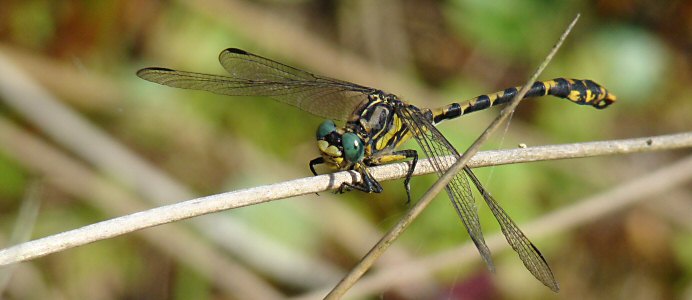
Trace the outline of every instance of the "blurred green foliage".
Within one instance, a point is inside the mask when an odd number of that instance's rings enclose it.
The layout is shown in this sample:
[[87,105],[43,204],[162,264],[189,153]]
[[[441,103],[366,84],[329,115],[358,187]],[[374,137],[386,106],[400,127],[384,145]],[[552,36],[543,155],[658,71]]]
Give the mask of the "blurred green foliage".
[[[187,2],[88,1],[11,1],[0,3],[0,45],[28,55],[40,65],[60,64],[66,73],[86,74],[111,87],[84,99],[55,87],[67,86],[67,75],[39,79],[84,117],[153,164],[203,195],[311,175],[306,164],[317,155],[312,136],[321,119],[268,99],[244,97],[231,98],[195,91],[180,91],[135,79],[135,71],[142,67],[161,66],[213,74],[224,74],[215,57],[224,48],[237,47],[326,76],[345,73],[364,80],[368,75],[390,84],[381,74],[397,74],[390,91],[420,106],[441,105],[523,83],[577,11],[583,18],[542,78],[565,77],[596,80],[618,95],[620,102],[601,112],[548,98],[522,103],[506,130],[487,145],[486,149],[511,148],[520,143],[535,145],[633,137],[689,130],[692,53],[691,4],[683,1],[578,1],[512,0],[394,1],[241,1],[246,11],[223,11],[222,17]],[[692,264],[689,230],[641,207],[630,210],[645,210],[673,242],[654,249],[662,270],[655,272],[635,264],[608,264],[606,253],[615,253],[626,262],[638,261],[643,255],[626,227],[633,214],[629,210],[554,238],[536,241],[565,285],[564,298],[606,298],[633,281],[641,294],[678,298],[689,296]],[[31,263],[47,290],[66,298],[224,298],[222,293],[203,277],[135,237],[127,236],[48,256]],[[478,170],[479,177],[519,225],[670,161],[685,153],[677,152],[651,156],[614,157],[504,166]],[[340,201],[380,230],[387,230],[407,209],[401,181],[385,182],[385,194],[371,195],[354,192],[342,195],[304,196],[302,206],[288,200],[228,212],[223,217],[236,218],[289,247],[347,269],[358,259],[322,225],[330,216],[306,212],[304,206],[320,201]],[[446,195],[440,195],[399,241],[414,257],[434,253],[469,240]],[[87,201],[48,184],[36,237],[64,231],[111,217],[111,212],[95,210]],[[0,210],[4,235],[9,231],[30,177],[42,177],[3,153],[0,157]],[[504,298],[552,297],[535,282],[525,292],[509,289],[530,276],[511,253],[500,256],[503,283],[494,276],[495,287]],[[441,130],[460,151],[470,144],[498,111],[493,109],[440,125]],[[486,273],[481,264],[467,270],[445,272],[438,285],[446,292]],[[70,152],[5,106],[1,114],[63,151]],[[370,67],[366,73],[358,73],[350,60],[324,62],[324,48],[352,57]],[[485,204],[478,202],[482,224],[488,235],[499,230]],[[413,196],[420,196],[436,179],[426,175],[412,179]],[[277,289],[292,296],[307,291],[268,279]],[[583,271],[613,278],[602,286],[590,281]],[[611,232],[620,232],[617,249],[603,240]],[[435,96],[417,99],[411,86]],[[240,26],[243,14],[255,16],[250,25]],[[27,294],[8,288],[11,300]],[[114,90],[120,93],[116,102],[105,101]],[[286,28],[269,32],[277,19]]]

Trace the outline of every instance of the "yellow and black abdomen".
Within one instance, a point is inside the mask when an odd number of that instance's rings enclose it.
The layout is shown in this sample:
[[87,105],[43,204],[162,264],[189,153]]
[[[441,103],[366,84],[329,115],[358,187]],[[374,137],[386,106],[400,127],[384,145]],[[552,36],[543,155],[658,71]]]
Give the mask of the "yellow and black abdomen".
[[[616,96],[608,91],[602,86],[590,80],[580,80],[572,79],[558,78],[552,80],[535,82],[528,91],[524,98],[538,97],[549,95],[569,100],[577,104],[584,105],[589,105],[599,109],[603,109],[616,101]],[[507,103],[517,94],[521,87],[513,87],[495,93],[483,95],[474,98],[463,103],[453,103],[438,109],[434,111],[434,123],[438,123],[444,120],[456,118],[462,115],[481,110],[494,106]]]

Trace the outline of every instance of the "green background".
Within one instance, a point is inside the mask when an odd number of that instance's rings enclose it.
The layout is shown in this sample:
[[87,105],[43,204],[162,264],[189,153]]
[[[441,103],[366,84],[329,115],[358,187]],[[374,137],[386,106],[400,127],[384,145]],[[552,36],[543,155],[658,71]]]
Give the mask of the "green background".
[[[223,48],[236,47],[319,74],[381,88],[421,107],[435,107],[524,83],[575,15],[581,13],[581,19],[541,79],[560,77],[595,80],[619,96],[615,104],[602,112],[551,98],[523,102],[508,125],[485,146],[485,150],[539,145],[641,137],[690,130],[692,106],[692,4],[686,1],[544,1],[540,0],[372,1],[90,1],[8,0],[0,2],[0,54],[17,65],[59,102],[141,160],[200,196],[309,176],[308,161],[318,155],[313,138],[321,119],[265,98],[231,97],[154,85],[134,76],[139,68],[157,66],[215,74],[224,74],[216,58]],[[241,256],[207,237],[187,220],[53,254],[19,265],[2,294],[8,299],[224,299],[260,297],[264,294],[242,294],[220,283],[243,281],[225,265],[232,261],[271,291],[284,296],[297,296],[328,288],[366,252],[380,232],[385,231],[406,212],[405,194],[400,181],[384,182],[385,193],[376,195],[360,193],[309,195],[218,213],[214,217],[237,221],[252,230],[252,236],[229,236],[232,246],[254,245],[267,252],[247,250]],[[597,218],[586,218],[575,226],[547,235],[527,234],[544,253],[563,289],[556,295],[532,278],[512,251],[494,250],[497,273],[488,273],[475,251],[463,258],[471,263],[449,262],[444,269],[406,282],[407,273],[385,279],[387,285],[358,298],[526,299],[531,298],[604,299],[679,299],[692,297],[692,243],[689,183]],[[134,182],[80,152],[75,147],[115,160],[122,169],[137,172],[129,163],[109,156],[97,141],[85,140],[72,147],[4,101],[0,101],[1,123],[19,130],[19,137],[0,139],[0,239],[5,247],[14,228],[32,226],[17,220],[22,202],[37,198],[41,205],[31,239],[39,238],[158,205],[136,185],[150,185],[147,180]],[[478,169],[479,178],[520,226],[649,173],[684,156],[689,150],[522,164]],[[445,196],[440,196],[396,243],[377,270],[384,271],[467,244],[469,238]],[[470,144],[499,110],[493,109],[441,124],[440,129],[460,151]],[[23,138],[36,139],[63,156],[31,164],[46,156],[12,149]],[[301,265],[280,265],[286,251],[300,254],[333,271],[324,276],[315,269],[297,270]],[[129,207],[95,181],[83,181],[67,172],[65,162],[81,166],[91,180],[108,183],[136,204]],[[173,227],[197,238],[193,244],[157,242],[155,236],[177,239],[168,229]],[[500,232],[489,211],[478,201],[486,237]],[[412,179],[413,196],[418,197],[436,180],[431,175]],[[257,265],[263,261],[290,275],[278,275]],[[256,234],[281,246],[252,244]],[[213,252],[218,261],[197,252],[199,246]],[[209,232],[222,227],[211,222],[201,226]],[[206,265],[194,261],[209,258]]]

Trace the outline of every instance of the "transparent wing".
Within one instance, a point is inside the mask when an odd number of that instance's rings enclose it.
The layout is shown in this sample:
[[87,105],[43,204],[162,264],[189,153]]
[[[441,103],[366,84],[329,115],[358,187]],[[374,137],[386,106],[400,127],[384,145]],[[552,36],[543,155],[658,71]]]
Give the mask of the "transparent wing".
[[219,61],[231,76],[223,76],[181,71],[164,68],[146,68],[136,72],[139,77],[149,81],[173,87],[209,91],[218,94],[236,96],[267,96],[284,103],[294,106],[321,117],[338,120],[346,120],[359,105],[367,100],[367,95],[378,91],[377,90],[352,83],[315,75],[235,48],[230,48],[220,52]]
[[[515,250],[526,267],[537,279],[554,291],[558,291],[559,287],[548,264],[540,252],[530,241],[488,192],[484,188],[470,168],[466,167],[463,169],[483,196],[488,206],[500,225],[503,233],[511,247]],[[422,149],[432,161],[437,172],[440,176],[449,163],[442,160],[440,156],[453,155],[457,158],[461,157],[459,153],[431,123],[432,116],[427,116],[414,106],[398,108],[397,112],[412,132]],[[489,251],[483,238],[474,201],[470,189],[467,178],[464,174],[457,174],[446,188],[452,203],[483,258],[492,270],[492,262]]]
[[[430,120],[418,109],[412,106],[404,106],[402,107],[397,107],[397,113],[402,120],[413,135],[425,154],[431,161],[439,176],[443,174],[450,162],[443,159],[443,157],[453,155],[460,158],[459,153],[433,125]],[[445,188],[450,199],[455,209],[466,228],[468,233],[488,267],[492,271],[494,271],[494,267],[489,249],[486,244],[483,236],[476,206],[467,178],[464,174],[457,174]]]
[[512,220],[509,216],[485,189],[470,168],[466,167],[464,170],[483,196],[487,204],[500,225],[502,231],[510,245],[519,256],[526,267],[535,277],[552,290],[556,292],[560,289],[548,264],[540,252],[524,234]]
[[[470,168],[465,166],[464,170],[483,197],[497,220],[507,241],[517,253],[528,270],[541,282],[554,291],[558,291],[559,287],[551,270],[540,251],[529,240],[504,210],[486,190]],[[432,116],[427,116],[418,109],[409,105],[398,109],[397,112],[416,138],[416,140],[426,154],[432,161],[438,175],[442,175],[444,168],[449,163],[442,160],[441,156],[452,155],[459,159],[459,153],[431,123]],[[455,176],[446,188],[450,199],[478,250],[488,266],[492,270],[492,263],[490,252],[485,244],[473,198],[466,175],[460,173]]]

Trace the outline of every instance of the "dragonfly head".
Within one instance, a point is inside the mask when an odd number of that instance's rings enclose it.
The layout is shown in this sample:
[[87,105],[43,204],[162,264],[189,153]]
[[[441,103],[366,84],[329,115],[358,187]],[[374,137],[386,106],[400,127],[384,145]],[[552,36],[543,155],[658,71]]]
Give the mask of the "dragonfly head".
[[348,169],[357,163],[361,162],[364,156],[365,148],[365,144],[361,138],[356,134],[352,132],[348,132],[343,128],[337,128],[335,124],[332,120],[326,120],[318,127],[316,135],[318,148],[326,163],[332,167],[341,170]]

